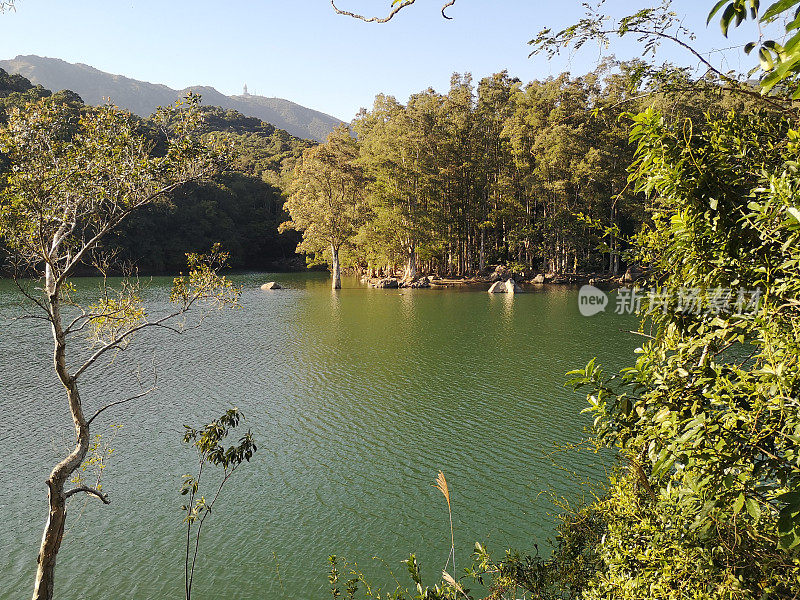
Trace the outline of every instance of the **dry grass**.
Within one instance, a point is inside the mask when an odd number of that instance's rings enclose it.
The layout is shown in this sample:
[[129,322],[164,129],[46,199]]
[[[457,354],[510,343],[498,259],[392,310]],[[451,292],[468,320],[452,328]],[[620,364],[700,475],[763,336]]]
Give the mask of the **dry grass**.
[[446,499],[449,512],[451,508],[449,488],[445,477],[442,471],[440,470],[437,477],[435,486],[439,489]]
[[445,567],[446,569],[452,557],[453,565],[453,571],[456,572],[455,561],[455,556],[454,537],[451,504],[449,488],[443,472],[440,470],[437,476],[435,486],[443,495],[447,503],[450,526],[451,538],[451,547]]

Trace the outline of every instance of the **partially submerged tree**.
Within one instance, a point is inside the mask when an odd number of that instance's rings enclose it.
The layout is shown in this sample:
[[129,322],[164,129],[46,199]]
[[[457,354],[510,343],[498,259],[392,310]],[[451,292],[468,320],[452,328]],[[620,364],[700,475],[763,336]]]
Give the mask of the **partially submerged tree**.
[[353,239],[365,217],[364,190],[366,184],[362,169],[355,163],[358,156],[358,146],[347,127],[341,125],[329,135],[326,143],[306,150],[295,168],[293,180],[289,190],[290,195],[284,207],[291,219],[281,225],[281,230],[295,229],[304,233],[297,251],[312,254],[319,258],[329,253],[331,264],[333,289],[341,289],[340,250]]
[[91,442],[90,425],[107,409],[143,396],[147,390],[123,399],[106,399],[91,413],[86,412],[79,385],[95,367],[125,348],[137,333],[154,326],[180,332],[187,326],[182,316],[197,303],[217,307],[235,302],[239,292],[215,271],[227,259],[217,248],[208,256],[190,255],[190,274],[176,278],[170,299],[174,307],[162,315],[148,316],[136,281],[129,281],[116,290],[104,287],[98,300],[80,305],[70,280],[80,268],[93,264],[102,269],[109,259],[99,250],[103,240],[135,211],[152,204],[185,182],[207,177],[219,170],[220,152],[200,142],[194,134],[199,125],[199,97],[192,96],[168,109],[162,109],[152,118],[160,133],[158,143],[140,133],[140,121],[113,106],[79,110],[47,98],[10,111],[7,124],[0,129],[0,157],[8,167],[0,172],[0,235],[7,247],[16,272],[31,279],[17,281],[20,289],[34,305],[32,316],[46,321],[52,333],[54,370],[66,394],[75,434],[75,447],[52,470],[48,478],[49,512],[41,543],[33,599],[50,600],[53,596],[56,559],[64,534],[68,498],[84,493],[109,503],[107,494],[85,485],[64,489],[86,458]]

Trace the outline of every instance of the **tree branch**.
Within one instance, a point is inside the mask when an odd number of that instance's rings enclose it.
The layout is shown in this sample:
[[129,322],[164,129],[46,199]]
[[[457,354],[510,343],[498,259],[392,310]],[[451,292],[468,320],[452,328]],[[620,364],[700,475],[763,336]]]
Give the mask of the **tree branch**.
[[395,8],[384,18],[374,17],[366,17],[362,15],[339,9],[335,4],[335,0],[331,0],[331,5],[337,14],[347,16],[367,22],[384,23],[389,21],[404,8],[415,3],[416,0],[405,0]]
[[121,405],[141,398],[151,393],[158,388],[155,384],[148,389],[140,393],[126,399],[110,403],[97,410],[87,422],[87,426],[91,424],[96,417],[106,410],[115,406]]
[[86,493],[94,496],[101,500],[105,504],[110,504],[110,500],[107,494],[105,494],[94,488],[86,486],[79,486],[68,491],[64,493],[65,500],[72,496],[79,493]]
[[443,18],[450,20],[452,20],[452,17],[449,17],[446,13],[446,9],[452,6],[456,3],[457,0],[451,0],[445,4],[441,9],[441,13]]
[[[352,12],[339,9],[335,4],[335,0],[331,0],[331,5],[337,14],[347,16],[367,22],[382,23],[387,23],[396,15],[405,8],[415,3],[416,0],[404,0],[390,12],[387,16],[382,18],[378,17],[368,17]],[[457,0],[450,0],[442,6],[441,11],[442,17],[449,20],[453,19],[446,14],[446,9],[454,5]]]

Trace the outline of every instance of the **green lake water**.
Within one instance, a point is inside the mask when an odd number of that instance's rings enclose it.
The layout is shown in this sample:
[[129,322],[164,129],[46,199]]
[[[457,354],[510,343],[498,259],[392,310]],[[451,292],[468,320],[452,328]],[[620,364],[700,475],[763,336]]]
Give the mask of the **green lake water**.
[[[141,401],[104,412],[93,432],[115,437],[103,484],[113,504],[72,499],[56,577],[58,598],[146,600],[183,597],[180,477],[194,468],[194,455],[180,443],[183,424],[203,425],[233,404],[241,409],[260,446],[253,461],[236,474],[206,525],[194,590],[198,598],[240,599],[325,598],[327,591],[327,555],[336,554],[356,563],[377,583],[391,583],[390,568],[405,582],[399,561],[415,551],[431,583],[445,565],[450,545],[446,503],[433,485],[438,469],[444,470],[451,489],[458,571],[467,565],[475,540],[500,555],[505,548],[546,551],[556,512],[546,491],[578,498],[586,489],[582,480],[601,481],[610,458],[584,450],[558,451],[558,447],[582,440],[590,417],[580,414],[586,399],[563,386],[565,372],[597,356],[611,369],[628,364],[639,339],[627,332],[636,326],[635,318],[604,313],[588,319],[577,312],[577,290],[554,287],[514,296],[491,295],[480,289],[416,290],[374,290],[345,277],[343,289],[333,293],[326,273],[233,276],[244,289],[240,309],[212,314],[201,328],[179,336],[164,331],[144,335],[109,368],[87,373],[81,391],[87,411],[137,392],[132,373],[138,364],[147,378],[157,363],[158,390]],[[49,332],[39,321],[17,320],[20,296],[10,282],[0,281],[0,580],[0,600],[23,598],[31,593],[36,554],[47,510],[45,480],[51,466],[67,452],[72,427],[52,369]],[[145,300],[156,313],[166,303],[170,279],[149,280]],[[274,278],[288,288],[264,293],[258,285]],[[79,280],[79,294],[90,296],[98,281]]]

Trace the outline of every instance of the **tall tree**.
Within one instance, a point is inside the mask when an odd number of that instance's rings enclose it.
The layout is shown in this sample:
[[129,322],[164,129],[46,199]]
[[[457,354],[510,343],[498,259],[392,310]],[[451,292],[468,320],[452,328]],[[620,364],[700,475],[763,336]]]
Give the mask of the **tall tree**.
[[306,150],[295,168],[288,198],[284,207],[291,219],[281,225],[281,230],[294,229],[302,232],[303,238],[298,247],[298,251],[312,254],[318,257],[329,256],[331,261],[333,290],[341,288],[340,249],[352,241],[365,217],[364,190],[365,182],[362,170],[356,162],[358,155],[357,143],[346,126],[340,126],[329,135],[326,143]]
[[[75,447],[53,468],[47,480],[49,511],[41,542],[33,596],[34,600],[49,600],[53,597],[56,561],[64,534],[68,498],[85,493],[108,503],[108,496],[100,490],[82,485],[64,489],[88,454],[91,424],[103,411],[142,395],[138,394],[124,400],[110,400],[88,415],[80,392],[81,384],[94,367],[124,348],[134,335],[149,327],[180,327],[174,322],[191,307],[205,300],[223,304],[236,295],[228,282],[217,277],[212,268],[198,257],[193,257],[190,278],[177,278],[172,297],[176,304],[172,313],[149,319],[134,281],[114,290],[107,288],[93,304],[81,305],[74,299],[70,279],[83,264],[92,263],[101,268],[106,264],[100,246],[110,233],[136,211],[151,204],[185,182],[209,176],[218,169],[218,154],[192,136],[198,125],[198,97],[190,96],[187,103],[161,111],[155,116],[162,142],[156,152],[150,140],[142,136],[132,116],[111,106],[76,111],[72,106],[48,98],[11,111],[6,125],[0,128],[0,150],[10,167],[0,175],[0,233],[20,275],[38,275],[40,282],[18,284],[37,310],[31,316],[46,320],[52,332],[54,371],[64,389],[75,434]],[[89,334],[89,354],[84,345]]]

